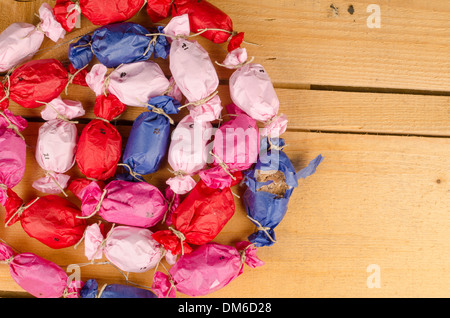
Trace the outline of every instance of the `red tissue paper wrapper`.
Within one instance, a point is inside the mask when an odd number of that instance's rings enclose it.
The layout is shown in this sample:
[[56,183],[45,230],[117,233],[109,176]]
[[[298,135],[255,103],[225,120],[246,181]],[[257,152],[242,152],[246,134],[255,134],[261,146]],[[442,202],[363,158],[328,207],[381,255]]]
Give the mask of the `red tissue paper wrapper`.
[[[197,245],[202,245],[214,239],[234,214],[235,210],[234,196],[230,188],[218,189],[209,188],[201,179],[189,194],[178,206],[173,212],[171,220],[172,224],[169,229],[156,232],[152,235],[155,240],[161,244],[174,255],[183,254],[189,254],[192,250],[190,244]],[[239,171],[232,174],[235,178],[231,186],[238,184],[242,179],[242,173]]]

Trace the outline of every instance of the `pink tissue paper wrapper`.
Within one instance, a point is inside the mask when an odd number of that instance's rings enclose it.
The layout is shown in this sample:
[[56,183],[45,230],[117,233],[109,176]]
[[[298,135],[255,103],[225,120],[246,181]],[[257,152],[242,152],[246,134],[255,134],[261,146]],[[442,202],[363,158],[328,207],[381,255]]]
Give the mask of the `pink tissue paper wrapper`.
[[[12,188],[20,182],[24,176],[26,163],[26,142],[12,129],[8,128],[9,122],[2,116],[0,116],[0,184],[2,184],[8,188]],[[27,126],[27,121],[23,118],[19,116],[15,116],[7,109],[3,111],[3,113],[13,125],[17,126],[19,131],[24,130]],[[0,187],[0,204],[4,205],[7,199],[6,190]]]
[[[170,51],[170,71],[178,87],[187,100],[194,103],[208,97],[217,90],[219,83],[218,75],[207,51],[196,41],[180,38],[171,40],[169,37],[169,41],[172,41]],[[212,121],[219,118],[222,110],[221,101],[217,94],[210,100],[200,105],[195,106],[193,105],[187,106],[192,117],[198,120],[205,121]],[[164,33],[175,36],[182,35],[189,35],[190,30],[188,14],[184,14],[173,18],[164,29]]]
[[99,210],[99,215],[108,222],[144,228],[151,227],[161,221],[168,208],[166,200],[164,196],[158,188],[146,182],[133,182],[121,180],[113,180],[106,185],[103,190],[96,182],[92,182],[78,193],[82,202],[81,209],[83,216],[88,216],[93,213],[104,191],[106,191]]
[[172,133],[171,140],[168,152],[168,162],[174,172],[182,173],[184,175],[177,175],[168,179],[165,183],[177,194],[184,194],[192,190],[196,183],[192,176],[204,168],[207,163],[209,151],[207,145],[212,135],[212,126],[210,122],[206,121],[197,121],[188,114],[180,121]]
[[33,188],[45,193],[53,194],[57,194],[67,187],[70,176],[63,174],[72,168],[75,163],[76,149],[78,138],[78,133],[76,124],[60,119],[59,115],[63,116],[69,120],[78,117],[83,116],[85,112],[81,103],[77,101],[67,100],[63,100],[59,97],[49,102],[41,113],[42,118],[48,121],[40,127],[36,147],[35,156],[36,160],[42,169],[49,174],[33,182]]
[[49,37],[52,41],[56,42],[65,36],[65,31],[62,27],[56,20],[53,14],[53,10],[47,3],[43,3],[39,10],[39,15],[41,20],[40,25],[40,30],[35,26],[31,24],[19,22],[20,23],[14,23],[7,27],[0,35],[0,72],[8,71],[17,65],[32,58],[40,48],[45,36]]
[[[161,245],[155,241],[152,237],[153,232],[147,229],[125,226],[119,226],[112,228],[105,239],[98,224],[93,224],[87,227],[85,235],[85,255],[89,260],[102,258],[102,252],[106,258],[123,271],[139,273],[145,272],[155,267],[164,256],[169,264],[174,264],[176,260],[176,256],[172,255],[170,252],[162,253]],[[106,241],[103,248],[101,245],[104,239]]]
[[[173,298],[176,297],[176,291],[194,297],[207,295],[224,287],[243,273],[244,263],[253,268],[264,265],[264,262],[259,259],[256,255],[256,248],[248,242],[237,242],[236,248],[212,242],[201,246],[192,252],[181,256],[177,262],[169,269],[169,274],[174,284],[175,288],[171,288],[169,277],[165,274],[161,272],[156,272],[153,281],[152,290],[156,293],[159,298],[169,297]],[[241,258],[240,251],[244,251],[245,258]]]
[[[163,95],[169,87],[170,81],[166,77],[158,64],[150,60],[133,63],[125,64],[115,69],[110,75],[107,90],[114,95],[124,104],[128,106],[145,107],[149,100],[153,97]],[[95,64],[86,76],[86,81],[89,87],[94,91],[97,96],[103,94],[107,69],[103,64]]]
[[14,253],[10,247],[0,242],[0,260],[10,260],[9,267],[11,276],[17,284],[30,294],[38,298],[61,298],[66,290],[67,298],[78,298],[78,293],[82,286],[83,282],[72,280],[67,287],[68,280],[68,276],[64,270],[54,263],[38,256],[32,253],[24,253],[18,254]]
[[252,164],[256,163],[259,151],[259,132],[257,122],[233,104],[227,105],[227,107],[230,119],[221,125],[215,134],[212,151],[219,159],[213,157],[214,160],[210,169],[200,171],[199,175],[206,185],[212,188],[218,188],[222,189],[231,186],[232,180],[231,176],[219,165],[221,162],[225,163],[229,172],[233,172],[247,170]]

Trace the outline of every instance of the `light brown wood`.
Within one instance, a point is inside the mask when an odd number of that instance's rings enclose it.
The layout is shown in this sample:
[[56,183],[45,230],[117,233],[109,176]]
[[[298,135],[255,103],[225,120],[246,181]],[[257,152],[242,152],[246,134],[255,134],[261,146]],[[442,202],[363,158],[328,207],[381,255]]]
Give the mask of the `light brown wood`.
[[[286,114],[289,120],[289,129],[308,131],[318,131],[370,133],[440,136],[450,136],[450,119],[450,97],[446,96],[353,92],[325,91],[320,91],[300,89],[289,89],[277,88],[276,92],[280,101],[280,113]],[[62,98],[82,101],[87,115],[80,117],[86,120],[94,117],[93,111],[95,98],[95,94],[87,87],[71,85],[67,96],[63,93]],[[32,109],[26,109],[12,102],[10,108],[13,113],[37,120],[42,118],[40,113],[44,107]],[[147,109],[129,106],[119,119],[119,123],[131,124],[137,116]],[[224,106],[232,102],[227,85],[219,85],[219,95]],[[185,107],[178,115],[170,115],[176,123],[189,113]],[[224,109],[223,114],[227,113]]]
[[[283,135],[287,144],[286,151],[298,170],[320,153],[326,158],[313,176],[300,182],[291,199],[287,215],[275,231],[278,242],[273,246],[258,249],[258,255],[266,264],[254,270],[246,266],[243,274],[223,289],[207,296],[217,298],[250,297],[448,297],[449,280],[445,274],[450,263],[450,237],[448,217],[450,202],[450,111],[448,89],[450,82],[449,68],[450,4],[443,0],[430,2],[391,0],[378,1],[381,11],[381,29],[369,29],[366,23],[369,1],[269,0],[254,1],[210,0],[233,18],[236,30],[245,31],[247,40],[262,46],[246,45],[250,55],[268,71],[280,100],[280,111],[289,117],[288,131]],[[18,222],[9,228],[3,227],[4,209],[0,207],[0,237],[20,251],[35,253],[62,266],[86,263],[83,243],[76,249],[54,250],[27,236]],[[30,110],[11,103],[11,111],[30,120],[24,133],[28,145],[26,175],[15,189],[26,201],[43,194],[31,188],[32,182],[44,173],[33,158],[42,107]],[[231,245],[246,238],[256,229],[246,216],[242,201],[235,197],[236,213],[214,241]],[[38,23],[38,18],[34,16],[43,0],[30,2],[0,1],[0,31],[15,21]],[[81,27],[56,44],[46,39],[37,58],[67,59],[67,41],[96,28],[83,17]],[[123,275],[109,265],[82,266],[82,279],[96,278],[99,283],[125,283]],[[86,109],[78,131],[93,117],[94,94],[88,88],[72,85],[66,98],[80,100]],[[26,297],[20,287],[12,280],[7,265],[0,265],[0,297]],[[116,123],[125,144],[133,121],[144,109],[129,107]],[[216,45],[198,36],[199,41],[210,54],[212,60],[222,61],[226,54],[225,45]],[[219,91],[224,106],[230,102],[227,81],[232,72],[216,66],[221,82]],[[145,179],[162,189],[170,175],[166,161],[159,171]],[[145,286],[151,286],[154,270],[141,274],[129,274],[130,281]],[[368,288],[372,264],[379,267],[381,281],[380,288]],[[148,27],[152,25],[143,11],[131,20]],[[171,75],[166,61],[158,60],[166,75]],[[81,175],[76,166],[68,173],[75,177]],[[232,190],[239,195],[245,190],[236,185]],[[185,110],[174,118],[176,123],[186,114]],[[78,205],[78,200],[71,194],[69,199]],[[347,10],[353,5],[353,15]]]
[[[444,0],[428,2],[396,0],[392,1],[384,0],[376,2],[381,11],[381,28],[369,28],[366,23],[370,15],[366,10],[372,2],[365,0],[349,2],[344,1],[298,0],[263,0],[259,1],[213,0],[213,4],[220,8],[232,18],[235,30],[246,32],[246,40],[259,44],[259,46],[245,44],[250,56],[255,56],[255,62],[263,65],[277,87],[296,87],[303,85],[331,85],[361,87],[378,87],[416,90],[449,91],[450,83],[449,66],[450,54],[448,49],[450,42],[450,4]],[[30,3],[19,3],[12,1],[5,1],[0,4],[2,23],[6,26],[15,21],[22,21],[36,24],[39,20],[34,16],[43,0],[37,0]],[[40,58],[54,57],[67,60],[68,43],[54,48],[55,44],[46,38],[42,46],[44,50],[35,57]],[[223,61],[226,55],[226,45],[213,44],[201,37],[196,37],[210,54],[213,61]],[[82,28],[72,31],[61,43],[96,29],[86,18],[82,18]],[[143,10],[130,20],[148,27],[152,25]],[[219,69],[220,78],[226,80],[231,74],[231,70]],[[168,65],[160,61],[166,72]],[[353,15],[348,11],[351,4],[353,8]],[[170,20],[166,19],[160,22],[164,24]],[[56,1],[48,1],[52,6]],[[45,50],[52,46],[53,50]]]
[[[314,176],[300,182],[291,199],[286,217],[276,229],[277,243],[271,247],[259,248],[258,255],[267,264],[255,270],[245,266],[245,273],[228,286],[208,297],[295,297],[424,296],[436,296],[444,294],[449,281],[442,272],[450,261],[448,252],[450,237],[446,215],[449,211],[450,176],[448,170],[450,154],[450,139],[384,136],[369,136],[349,134],[327,134],[288,132],[285,136],[288,145],[286,151],[297,169],[304,167],[309,160],[320,153],[326,158]],[[21,251],[32,251],[62,265],[86,262],[82,244],[76,249],[53,250],[23,234],[20,224],[16,224],[9,228],[0,227],[0,236]],[[236,198],[237,212],[214,241],[230,245],[244,239],[254,231],[254,227],[246,217],[241,201]],[[96,278],[104,282],[124,282],[123,277],[115,269],[105,265],[81,267],[83,278]],[[378,264],[381,270],[381,289],[368,289],[366,282],[370,274],[365,271],[370,264]],[[40,170],[33,161],[29,160],[27,177],[17,190],[28,199],[33,195],[30,185],[32,172]],[[19,287],[12,282],[5,264],[0,269],[0,290],[21,291]],[[130,280],[141,285],[150,286],[153,270],[141,274],[130,274]],[[157,178],[148,181],[157,185],[164,180]],[[243,188],[235,187],[233,191],[242,195]],[[26,135],[29,141],[33,139],[31,135]]]

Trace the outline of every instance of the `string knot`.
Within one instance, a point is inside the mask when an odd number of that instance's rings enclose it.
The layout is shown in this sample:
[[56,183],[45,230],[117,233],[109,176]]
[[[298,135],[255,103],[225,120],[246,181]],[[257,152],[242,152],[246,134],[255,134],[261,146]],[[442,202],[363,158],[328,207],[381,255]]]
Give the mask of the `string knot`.
[[163,109],[147,103],[147,106],[151,108],[154,113],[162,115],[166,117],[172,125],[174,124],[174,120],[166,113],[165,113]]
[[216,155],[211,151],[209,153],[217,160],[220,167],[235,181],[236,179],[229,170],[229,168],[226,163],[225,163]]
[[181,170],[174,171],[170,169],[168,169],[169,171],[170,172],[176,176],[176,177],[180,176],[184,176],[188,174],[187,173]]
[[84,69],[90,64],[86,64],[85,66],[77,70],[74,74],[68,73],[68,81],[66,85],[64,90],[66,95],[68,95],[68,89],[69,85],[73,82],[74,78]]
[[25,204],[22,204],[17,210],[11,217],[6,223],[5,221],[5,227],[7,227],[10,221],[17,215],[18,218],[20,218],[23,212],[31,206],[38,200],[41,198],[39,197],[38,197],[29,204],[25,206]]
[[5,260],[1,261],[0,262],[1,264],[5,264],[9,265],[13,260],[15,256],[11,256],[11,257]]
[[179,239],[181,243],[182,255],[184,255],[184,248],[183,244],[186,239],[184,234],[181,232],[177,230],[172,226],[171,226],[167,228]]
[[122,166],[127,168],[129,170],[129,174],[137,180],[140,181],[142,181],[143,177],[143,175],[138,173],[134,172],[131,167],[127,164],[123,163],[119,163],[118,166]]
[[206,103],[215,97],[218,93],[218,91],[216,91],[214,92],[208,96],[195,102],[190,102],[179,107],[179,111],[180,110],[185,107],[190,106],[200,106]]
[[102,194],[94,210],[90,215],[86,216],[76,216],[77,218],[82,219],[86,219],[90,218],[96,214],[100,209],[104,199],[107,193],[107,191],[108,190],[104,189]]
[[247,216],[248,218],[257,225],[257,230],[259,231],[263,231],[273,243],[277,242],[271,236],[268,231],[272,229],[269,227],[263,227],[259,222],[248,215]]
[[59,184],[55,178],[56,177],[53,177],[52,173],[55,173],[52,171],[45,170],[45,175],[49,177],[54,182],[64,195],[66,197],[68,197],[67,193],[65,192],[63,187]]

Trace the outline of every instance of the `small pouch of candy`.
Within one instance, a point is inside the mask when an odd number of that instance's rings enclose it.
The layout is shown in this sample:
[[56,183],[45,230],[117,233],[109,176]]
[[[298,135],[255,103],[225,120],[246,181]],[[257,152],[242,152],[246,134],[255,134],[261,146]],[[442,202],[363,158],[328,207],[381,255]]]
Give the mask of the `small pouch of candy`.
[[[168,230],[157,231],[152,235],[155,240],[161,244],[174,255],[183,254],[189,254],[192,250],[190,244],[197,245],[202,245],[214,239],[234,214],[235,210],[234,196],[230,188],[218,189],[209,188],[201,179],[194,188],[172,213],[171,222],[172,223]],[[234,179],[231,187],[237,184],[243,179],[240,171],[233,174]]]
[[87,177],[96,180],[105,180],[114,176],[121,156],[122,146],[122,138],[120,134],[110,121],[120,115],[126,110],[126,106],[113,94],[98,95],[95,102],[94,109],[94,113],[97,118],[90,121],[83,129],[78,142],[76,158],[77,165],[82,173]]
[[8,198],[5,207],[5,226],[9,226],[20,220],[23,229],[29,236],[54,249],[59,249],[75,245],[82,237],[86,227],[86,221],[76,217],[81,216],[81,212],[78,207],[66,199],[55,195],[49,195],[42,197],[38,197],[25,205],[20,197],[13,191],[8,188],[7,193]]
[[224,287],[243,273],[244,263],[253,268],[264,265],[264,262],[259,259],[256,255],[256,248],[248,242],[237,242],[236,248],[212,242],[201,246],[189,254],[181,256],[177,262],[170,268],[168,276],[160,271],[156,272],[153,281],[152,289],[156,294],[160,298],[168,297],[175,298],[177,291],[192,297],[203,296],[214,292]]
[[0,92],[1,101],[7,101],[8,98],[26,108],[34,108],[42,106],[42,102],[47,103],[59,96],[69,82],[69,74],[60,61],[53,59],[44,59],[40,60],[33,60],[26,63],[17,68],[10,74],[6,75],[3,86],[4,90]]
[[248,63],[234,71],[230,78],[229,87],[230,85],[230,95],[235,105],[236,105],[254,119],[265,124],[264,128],[261,135],[268,136],[277,137],[284,133],[287,127],[287,117],[283,114],[278,114],[279,108],[279,100],[276,93],[270,78],[261,64]]
[[146,2],[145,0],[79,0],[79,4],[81,9],[81,13],[91,22],[95,25],[105,25],[125,21],[131,18],[139,12]]
[[24,137],[19,133],[27,127],[27,121],[23,118],[19,116],[15,116],[8,110],[6,109],[0,112],[0,194],[0,204],[4,206],[6,203],[7,197],[7,189],[10,189],[16,186],[22,179],[25,173],[26,159],[26,145]]
[[229,41],[229,51],[240,45],[243,40],[243,32],[239,33],[233,30],[233,24],[231,18],[224,12],[207,1],[187,0],[177,0],[173,2],[172,13],[173,16],[178,16],[186,14],[189,16],[190,28],[193,33],[202,32],[200,35],[215,43],[223,43]]
[[40,23],[36,26],[26,23],[13,23],[0,34],[0,72],[4,72],[10,70],[14,67],[32,58],[40,48],[43,41],[46,36],[55,42],[64,37],[66,32],[61,25],[55,18],[53,11],[49,4],[43,3],[39,9]]
[[54,263],[32,253],[15,253],[12,248],[5,244],[0,242],[0,263],[6,263],[9,267],[11,276],[16,283],[27,292],[38,298],[79,298],[79,292],[83,285],[82,281],[77,281],[71,280],[69,283],[69,278],[64,270]]
[[92,35],[84,35],[78,42],[74,43],[69,46],[69,59],[76,69],[82,68],[91,61],[94,55],[100,63],[109,68],[114,68],[122,64],[127,64],[147,60],[155,53],[155,58],[161,57],[165,59],[168,55],[169,47],[170,46],[165,37],[151,37],[146,35],[150,33],[146,28],[138,24],[130,22],[123,22],[103,26],[95,30]]
[[208,152],[207,145],[212,135],[212,126],[210,122],[206,121],[199,122],[195,120],[188,114],[181,120],[175,128],[172,133],[168,154],[168,162],[172,169],[175,176],[168,179],[165,183],[170,186],[171,190],[177,194],[186,194],[194,187],[196,183],[192,176],[196,174],[206,166],[208,159]]
[[165,257],[166,261],[171,265],[175,263],[177,257],[166,251],[152,238],[152,232],[148,229],[125,226],[112,227],[104,238],[99,224],[92,224],[87,227],[84,240],[85,250],[86,257],[90,260],[101,259],[103,254],[113,264],[123,271],[128,272],[143,273],[159,265],[160,261]]
[[189,102],[182,107],[187,107],[192,117],[198,120],[205,121],[212,121],[219,118],[222,110],[221,101],[217,90],[219,83],[218,75],[208,53],[198,42],[187,39],[190,33],[188,16],[185,14],[180,16],[173,18],[164,29],[163,32],[170,37],[171,44],[170,53],[170,71],[179,89]]
[[214,137],[213,146],[211,154],[214,159],[210,169],[199,171],[199,176],[209,187],[216,188],[221,188],[230,187],[233,178],[232,173],[236,171],[241,171],[249,169],[257,160],[259,149],[259,133],[256,121],[242,111],[233,104],[229,104],[227,108],[230,119],[219,127],[215,132]]
[[153,292],[149,290],[128,285],[116,284],[104,284],[99,291],[97,280],[93,279],[88,279],[84,284],[80,291],[80,298],[145,298],[158,298]]
[[81,10],[80,6],[78,2],[73,2],[70,0],[56,0],[56,3],[53,8],[53,13],[56,19],[67,32],[71,32],[77,25],[80,20],[81,16]]
[[89,218],[97,213],[105,220],[109,222],[138,227],[146,228],[154,226],[162,219],[168,208],[165,198],[158,188],[146,182],[134,182],[119,180],[113,180],[102,189],[97,182],[92,182],[81,190],[76,195],[82,200],[81,210],[83,215],[79,218]]
[[178,113],[179,102],[168,96],[158,96],[151,99],[148,103],[148,112],[144,112],[139,115],[133,123],[123,155],[123,163],[127,168],[129,173],[124,176],[128,181],[138,180],[143,181],[142,176],[156,172],[160,167],[162,160],[166,158],[169,145],[172,120],[168,115]]
[[74,166],[75,162],[78,133],[76,123],[69,120],[85,115],[85,112],[81,103],[76,101],[64,100],[58,97],[47,104],[45,108],[41,113],[42,118],[47,122],[40,127],[37,142],[35,156],[36,160],[42,169],[45,170],[46,176],[34,181],[32,186],[36,189],[44,193],[57,194],[61,192],[65,194],[64,190],[67,186],[70,176],[63,174]]
[[298,185],[299,178],[305,178],[315,173],[317,166],[322,162],[323,158],[320,154],[309,163],[307,167],[297,172],[295,170],[289,158],[281,149],[284,145],[284,139],[272,139],[264,138],[261,143],[261,151],[257,162],[254,168],[245,172],[244,182],[248,187],[244,193],[243,200],[249,219],[258,227],[258,231],[249,236],[249,241],[253,243],[257,246],[271,246],[276,242],[274,229],[283,219],[287,211],[289,200],[294,190]]
[[128,106],[146,107],[148,102],[151,98],[166,94],[172,97],[171,92],[176,92],[177,88],[166,77],[158,64],[152,61],[148,60],[129,64],[125,64],[113,70],[110,74],[106,76],[107,68],[101,64],[94,65],[86,77],[86,81],[90,88],[94,91],[97,96],[104,94],[107,91],[111,94],[115,95],[122,103]]

